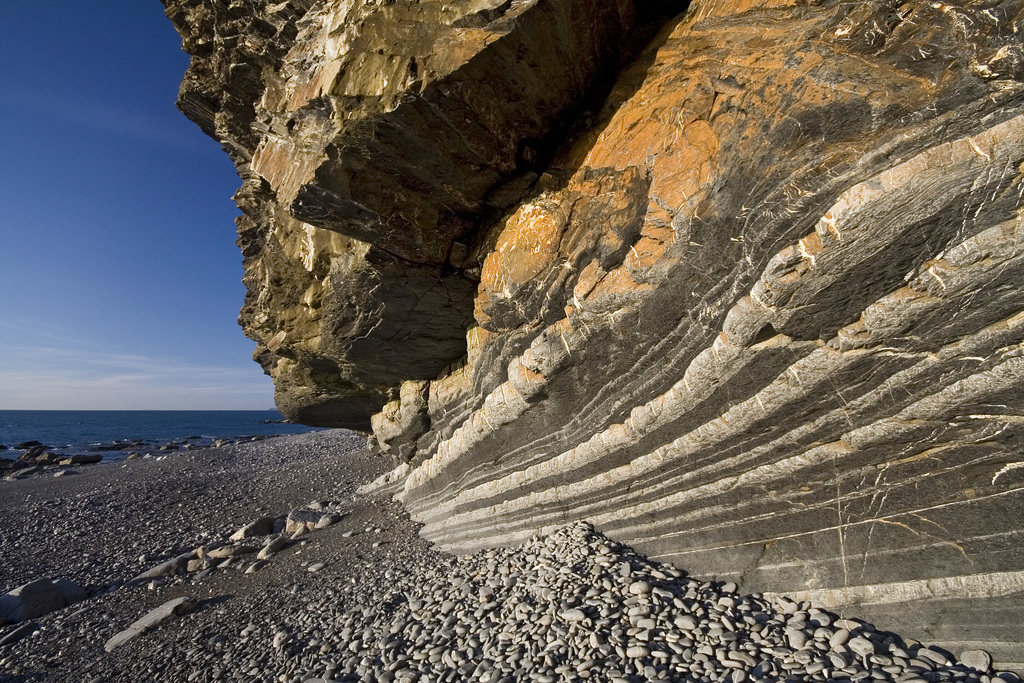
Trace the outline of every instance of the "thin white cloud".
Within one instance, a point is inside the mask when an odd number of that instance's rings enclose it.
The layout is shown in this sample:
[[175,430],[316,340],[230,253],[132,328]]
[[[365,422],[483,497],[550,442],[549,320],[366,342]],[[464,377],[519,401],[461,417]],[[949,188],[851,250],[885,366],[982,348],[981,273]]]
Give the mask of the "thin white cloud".
[[0,319],[0,334],[9,339],[17,339],[19,335],[23,335],[30,332],[32,337],[37,340],[45,340],[49,343],[60,344],[73,344],[77,341],[74,336],[69,333],[66,326],[56,323],[43,320],[27,318],[7,318]]
[[188,126],[195,125],[186,121],[184,116],[169,107],[166,115],[156,115],[136,109],[123,103],[111,103],[92,99],[75,93],[58,95],[41,89],[15,86],[0,93],[0,104],[25,108],[60,119],[67,122],[119,137],[148,142],[172,149],[189,152],[221,155],[217,143],[211,140],[207,142],[204,135],[196,129],[193,134],[184,132]]
[[93,353],[71,348],[22,346],[5,349],[0,367],[0,409],[265,409],[272,406],[273,386],[255,364],[250,368],[186,363],[176,359],[117,353]]

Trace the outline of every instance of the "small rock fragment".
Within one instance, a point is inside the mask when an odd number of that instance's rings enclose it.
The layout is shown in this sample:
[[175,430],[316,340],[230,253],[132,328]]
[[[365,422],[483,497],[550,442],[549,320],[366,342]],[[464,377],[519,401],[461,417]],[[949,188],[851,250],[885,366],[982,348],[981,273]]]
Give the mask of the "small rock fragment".
[[255,537],[266,536],[272,533],[274,529],[275,517],[264,516],[242,527],[229,537],[229,541],[236,542]]
[[184,573],[187,571],[188,562],[198,556],[202,557],[201,553],[193,550],[158,565],[138,575],[124,584],[129,587],[145,583],[152,579],[176,575]]
[[314,529],[321,529],[339,522],[343,519],[343,515],[336,513],[327,513],[322,515],[315,525]]
[[7,646],[21,640],[30,635],[39,627],[35,622],[29,622],[22,625],[0,638],[0,648]]
[[181,597],[169,601],[151,611],[133,623],[126,629],[116,634],[106,642],[104,649],[109,652],[169,619],[174,616],[193,610],[196,605],[190,597]]
[[268,562],[265,560],[258,560],[245,569],[245,574],[251,574],[256,572],[267,566]]
[[58,464],[65,466],[72,465],[95,464],[102,462],[102,454],[78,454],[60,460]]
[[260,560],[264,560],[283,549],[287,543],[286,539],[282,537],[277,537],[264,545],[257,554],[257,558]]
[[216,548],[207,552],[208,557],[215,559],[233,558],[238,556],[255,553],[257,552],[257,548],[253,546],[240,544],[238,545],[229,545]]
[[308,510],[294,510],[288,514],[284,530],[285,534],[294,534],[297,532],[301,532],[313,530],[323,515],[320,511]]
[[848,641],[847,646],[849,649],[858,655],[863,656],[871,655],[875,653],[875,648],[872,642],[864,637],[858,636]]

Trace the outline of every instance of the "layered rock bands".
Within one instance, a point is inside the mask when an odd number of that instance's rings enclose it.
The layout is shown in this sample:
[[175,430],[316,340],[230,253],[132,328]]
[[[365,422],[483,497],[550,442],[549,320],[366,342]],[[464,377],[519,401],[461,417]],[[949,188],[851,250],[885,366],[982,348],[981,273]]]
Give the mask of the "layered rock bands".
[[754,591],[795,593],[955,650],[972,643],[990,650],[1002,666],[1024,668],[1024,168],[1024,1],[870,2],[707,1],[683,5],[578,0],[428,2],[341,0],[163,0],[194,60],[182,86],[180,107],[230,153],[243,180],[238,227],[249,291],[240,319],[288,417],[312,424],[373,428],[375,445],[398,466],[387,481],[433,541],[459,552],[516,541],[582,517],[643,552]]

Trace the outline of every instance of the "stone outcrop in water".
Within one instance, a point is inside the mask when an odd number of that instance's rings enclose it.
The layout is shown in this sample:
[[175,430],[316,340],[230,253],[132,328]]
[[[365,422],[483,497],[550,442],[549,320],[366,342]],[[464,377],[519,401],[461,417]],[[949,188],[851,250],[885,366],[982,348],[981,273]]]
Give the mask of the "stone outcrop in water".
[[181,109],[224,145],[241,173],[239,234],[249,292],[240,319],[288,417],[307,423],[372,428],[377,446],[399,466],[388,481],[432,540],[458,552],[519,540],[581,517],[648,554],[760,592],[801,592],[840,612],[849,605],[877,623],[956,649],[969,641],[985,643],[1002,665],[1024,668],[1024,451],[1024,235],[1024,2],[1016,1],[918,2],[694,2],[689,8],[576,0],[438,3],[417,2],[164,0],[194,62],[182,85]]

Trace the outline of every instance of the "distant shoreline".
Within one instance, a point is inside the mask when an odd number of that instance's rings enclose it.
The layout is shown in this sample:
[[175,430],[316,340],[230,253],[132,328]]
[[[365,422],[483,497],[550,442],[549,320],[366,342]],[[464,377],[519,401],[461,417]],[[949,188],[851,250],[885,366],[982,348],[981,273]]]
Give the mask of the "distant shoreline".
[[277,411],[153,411],[147,410],[125,411],[52,411],[21,410],[0,412],[0,476],[8,476],[32,466],[53,466],[77,456],[78,462],[69,464],[99,464],[143,457],[163,457],[174,453],[292,434],[308,433],[318,429],[288,422]]
[[24,409],[0,408],[0,413],[10,412],[15,413],[246,413],[269,412],[277,412],[275,408],[267,409],[254,409],[250,410],[242,409]]

